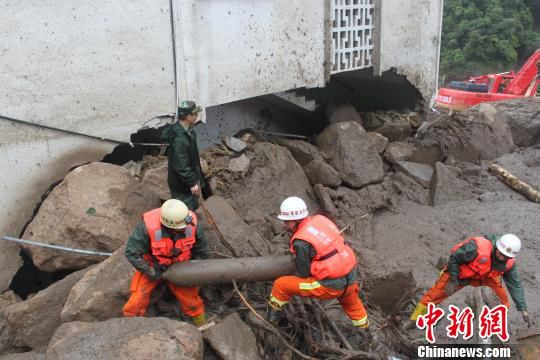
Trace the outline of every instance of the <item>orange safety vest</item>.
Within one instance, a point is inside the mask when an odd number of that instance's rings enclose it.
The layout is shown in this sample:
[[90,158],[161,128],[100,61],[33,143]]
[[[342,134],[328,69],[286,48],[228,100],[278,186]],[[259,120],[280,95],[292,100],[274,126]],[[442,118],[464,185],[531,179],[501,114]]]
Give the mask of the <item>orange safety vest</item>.
[[471,237],[451,248],[451,253],[455,252],[461,246],[471,241],[476,241],[478,256],[469,263],[461,264],[460,263],[458,279],[470,279],[481,280],[490,277],[496,279],[500,278],[503,274],[511,269],[514,263],[514,259],[509,259],[506,263],[506,268],[504,271],[500,271],[492,269],[492,258],[493,246],[492,242],[484,237]]
[[169,266],[174,263],[191,260],[191,250],[196,240],[196,233],[197,217],[192,211],[188,211],[194,220],[185,228],[186,236],[184,239],[179,239],[174,242],[170,237],[162,237],[162,228],[160,216],[160,208],[143,213],[143,220],[150,238],[150,244],[151,256],[145,256],[146,260],[150,262],[154,259],[158,261],[161,265]]
[[290,250],[292,254],[295,254],[293,243],[295,239],[304,240],[314,247],[316,254],[312,259],[311,268],[311,275],[318,280],[327,279],[333,279],[345,276],[353,269],[357,262],[354,251],[346,244],[337,227],[331,220],[321,215],[317,215],[313,217],[308,217],[300,223],[297,230],[292,236],[290,242]]

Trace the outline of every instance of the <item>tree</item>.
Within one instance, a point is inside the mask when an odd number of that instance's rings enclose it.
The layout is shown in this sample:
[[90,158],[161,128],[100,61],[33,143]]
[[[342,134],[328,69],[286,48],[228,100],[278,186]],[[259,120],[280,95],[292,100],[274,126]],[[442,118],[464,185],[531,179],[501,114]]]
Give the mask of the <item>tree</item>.
[[527,4],[531,5],[534,0],[445,0],[444,5],[440,69],[441,75],[445,75],[448,80],[465,78],[469,76],[492,72],[499,72],[519,67],[519,64],[529,57],[540,45],[540,35],[535,31],[531,9]]

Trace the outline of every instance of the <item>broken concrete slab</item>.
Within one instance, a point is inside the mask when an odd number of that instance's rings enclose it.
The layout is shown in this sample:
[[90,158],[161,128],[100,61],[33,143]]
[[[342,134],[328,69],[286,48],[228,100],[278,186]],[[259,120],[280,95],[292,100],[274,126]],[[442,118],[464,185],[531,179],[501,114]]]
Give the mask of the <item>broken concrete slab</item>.
[[248,159],[244,153],[240,157],[234,158],[230,160],[228,167],[231,171],[236,172],[243,174],[247,173],[248,169],[249,171],[250,162],[249,157]]
[[431,166],[424,164],[419,164],[406,161],[398,161],[395,165],[398,170],[401,171],[418,182],[427,189],[430,186],[433,173],[433,169]]
[[224,318],[221,322],[205,331],[204,336],[211,346],[222,359],[227,360],[245,360],[260,359],[255,337],[249,326],[241,319],[236,312]]
[[226,242],[225,246],[237,257],[244,257],[268,255],[272,253],[272,249],[268,242],[258,233],[250,228],[226,200],[219,196],[213,195],[205,201],[205,206],[217,227],[218,227]]
[[[160,201],[157,195],[145,188],[123,168],[110,164],[97,162],[81,166],[70,172],[60,184],[52,190],[48,197],[44,200],[37,214],[26,229],[22,237],[31,240],[74,248],[112,252],[124,244],[130,233],[144,212],[160,206]],[[38,268],[50,272],[69,269],[80,269],[103,260],[103,256],[86,256],[37,247],[27,246],[25,248]]]
[[87,269],[83,269],[69,275],[38,293],[30,299],[7,307],[3,312],[3,319],[4,326],[0,326],[2,329],[0,348],[0,353],[12,347],[17,348],[28,348],[34,350],[42,349],[46,347],[53,333],[61,324],[61,311],[72,287],[83,276]]
[[451,201],[464,200],[464,194],[467,194],[468,183],[465,181],[459,178],[455,171],[454,171],[449,167],[439,162],[435,163],[435,169],[433,174],[430,192],[431,198],[431,204],[435,206],[443,204]]
[[230,149],[236,152],[241,152],[245,150],[247,146],[247,142],[237,138],[229,136],[226,136],[222,138],[223,143]]
[[96,323],[75,322],[63,324],[55,333],[46,351],[46,359],[68,359],[72,360],[105,359],[134,360],[141,359],[187,359],[200,360],[203,356],[203,341],[201,333],[192,325],[182,322],[161,317],[153,318],[134,317],[130,318],[118,318]]
[[379,154],[382,154],[385,150],[387,146],[389,141],[387,138],[380,134],[375,132],[367,132],[366,136],[371,142],[374,147],[375,147]]
[[130,264],[124,255],[125,248],[124,246],[114,252],[113,255],[101,263],[95,266],[83,275],[81,279],[72,287],[61,311],[61,318],[62,322],[84,321],[88,322],[101,321],[122,316],[122,309],[129,297],[130,291],[130,284],[134,270],[133,266]]
[[387,161],[393,164],[397,164],[399,160],[400,161],[406,161],[411,158],[414,151],[414,146],[408,143],[402,142],[394,142],[390,143],[384,153],[384,156]]
[[365,131],[361,126],[354,122],[342,122],[328,126],[322,133],[317,136],[316,141],[317,146],[329,156],[329,162],[339,173],[344,183],[353,188],[360,188],[366,185],[381,182],[384,176],[383,166],[383,162],[378,152],[366,135]]
[[341,178],[339,173],[329,164],[322,160],[314,160],[304,166],[304,170],[309,180],[312,185],[321,184],[328,187],[335,188],[341,184]]

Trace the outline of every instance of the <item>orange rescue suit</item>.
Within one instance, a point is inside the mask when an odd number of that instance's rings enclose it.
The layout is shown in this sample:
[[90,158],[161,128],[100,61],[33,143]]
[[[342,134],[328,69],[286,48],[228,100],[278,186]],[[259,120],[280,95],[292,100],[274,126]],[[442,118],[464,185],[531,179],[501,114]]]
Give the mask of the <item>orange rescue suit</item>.
[[312,260],[311,267],[311,273],[314,278],[318,280],[340,278],[350,273],[356,264],[356,257],[353,250],[346,244],[337,227],[332,221],[321,215],[317,215],[305,219],[300,223],[297,230],[290,239],[290,249],[291,253],[295,254],[293,243],[295,239],[303,240],[309,243],[315,249],[316,253]]
[[476,242],[478,255],[475,259],[468,263],[462,264],[459,267],[459,272],[458,279],[468,279],[481,280],[487,278],[499,279],[506,271],[511,269],[514,263],[514,259],[509,259],[506,263],[506,269],[503,271],[492,270],[492,257],[493,245],[491,241],[483,237],[471,237],[453,247],[451,251],[453,253],[464,244],[472,241]]
[[175,242],[170,238],[162,236],[160,213],[160,208],[143,213],[143,220],[150,238],[150,247],[151,255],[145,255],[145,259],[151,263],[153,259],[157,260],[161,265],[169,266],[173,263],[187,261],[191,259],[191,251],[196,240],[196,236],[197,216],[191,211],[188,212],[193,219],[192,223],[187,225],[185,231],[186,237],[183,239],[179,239]]

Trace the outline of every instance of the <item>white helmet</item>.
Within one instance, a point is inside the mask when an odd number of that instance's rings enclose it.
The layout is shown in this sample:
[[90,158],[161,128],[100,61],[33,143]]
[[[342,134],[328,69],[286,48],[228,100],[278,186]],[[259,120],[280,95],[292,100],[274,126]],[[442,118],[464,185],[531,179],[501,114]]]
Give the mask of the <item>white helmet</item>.
[[520,239],[516,236],[512,234],[505,234],[496,241],[496,246],[499,251],[504,255],[508,257],[513,258],[518,254],[521,248],[521,243]]
[[160,213],[161,217],[161,223],[166,227],[178,230],[185,228],[188,225],[186,224],[191,222],[191,217],[189,214],[189,210],[185,204],[181,201],[176,199],[169,199],[162,204]]
[[278,215],[278,219],[283,220],[298,220],[306,218],[308,215],[308,211],[307,207],[305,203],[301,198],[297,197],[289,197],[283,201],[280,207],[280,215]]

